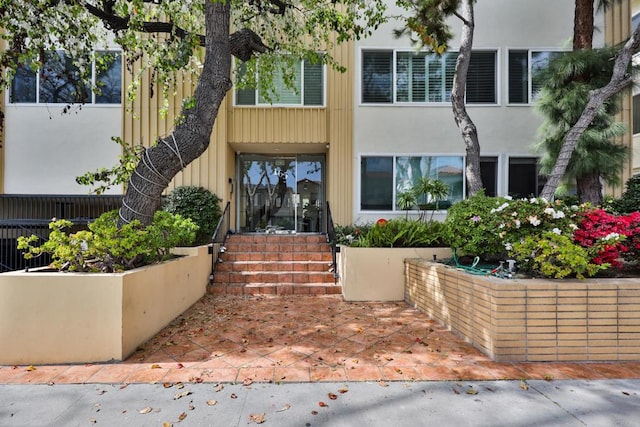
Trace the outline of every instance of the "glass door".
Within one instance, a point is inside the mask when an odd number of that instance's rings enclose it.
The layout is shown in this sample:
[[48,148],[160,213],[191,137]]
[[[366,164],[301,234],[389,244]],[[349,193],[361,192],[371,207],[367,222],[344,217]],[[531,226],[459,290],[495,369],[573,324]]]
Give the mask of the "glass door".
[[239,176],[237,182],[241,183],[238,196],[239,232],[291,233],[300,232],[321,232],[324,205],[324,189],[323,184],[324,156],[320,155],[294,156],[283,156],[240,154],[238,168]]

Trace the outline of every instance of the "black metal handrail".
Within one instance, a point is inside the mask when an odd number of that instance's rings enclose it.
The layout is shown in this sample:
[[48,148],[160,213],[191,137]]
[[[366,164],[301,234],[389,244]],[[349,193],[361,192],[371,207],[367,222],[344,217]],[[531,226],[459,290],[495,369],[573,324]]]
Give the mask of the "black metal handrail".
[[333,272],[334,278],[334,283],[337,283],[337,280],[339,277],[337,270],[337,242],[336,233],[331,211],[329,202],[327,201],[326,205],[327,207],[327,221],[326,225],[327,235],[327,242],[331,245],[332,259],[332,263],[331,268]]
[[121,205],[122,195],[60,195],[0,194],[0,272],[43,266],[49,264],[50,258],[47,254],[32,260],[25,260],[20,252],[16,248],[18,236],[38,235],[41,243],[47,240],[49,235],[49,224],[53,218],[66,219],[72,222],[74,231],[86,228],[89,223],[106,211],[117,209]]
[[[223,213],[219,219],[218,223],[214,232],[211,239],[212,249],[217,242],[222,246],[225,242],[230,230],[230,202],[227,202]],[[218,253],[212,253],[212,259],[211,274],[210,278],[212,282],[215,271],[215,267],[218,259]]]

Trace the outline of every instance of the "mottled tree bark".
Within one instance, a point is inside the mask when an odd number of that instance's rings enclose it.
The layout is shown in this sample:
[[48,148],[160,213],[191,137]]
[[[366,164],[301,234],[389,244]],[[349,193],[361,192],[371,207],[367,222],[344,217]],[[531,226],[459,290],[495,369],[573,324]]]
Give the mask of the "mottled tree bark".
[[460,47],[457,59],[451,97],[455,122],[460,130],[466,150],[466,169],[467,191],[468,195],[474,195],[483,188],[480,170],[480,145],[476,126],[466,110],[465,101],[466,82],[473,44],[474,22],[473,0],[464,0],[461,6],[461,17],[463,22]]
[[229,29],[230,21],[230,0],[206,2],[206,10],[205,61],[194,92],[195,105],[190,108],[183,108],[182,113],[183,120],[176,125],[173,133],[146,150],[130,179],[120,212],[120,224],[127,223],[138,218],[143,224],[148,224],[159,207],[161,194],[175,175],[187,165],[200,156],[208,148],[214,123],[220,106],[226,94],[233,85],[230,78],[231,62],[231,53]]

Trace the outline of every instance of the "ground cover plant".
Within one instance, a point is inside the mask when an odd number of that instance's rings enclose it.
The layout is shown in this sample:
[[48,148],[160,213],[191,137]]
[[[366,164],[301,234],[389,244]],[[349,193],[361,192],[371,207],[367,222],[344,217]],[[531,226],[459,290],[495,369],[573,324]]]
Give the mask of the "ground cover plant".
[[443,247],[448,246],[443,239],[444,224],[437,221],[425,221],[398,218],[388,220],[380,218],[376,223],[356,226],[352,225],[336,228],[337,243],[355,247],[388,247],[399,248],[422,247]]

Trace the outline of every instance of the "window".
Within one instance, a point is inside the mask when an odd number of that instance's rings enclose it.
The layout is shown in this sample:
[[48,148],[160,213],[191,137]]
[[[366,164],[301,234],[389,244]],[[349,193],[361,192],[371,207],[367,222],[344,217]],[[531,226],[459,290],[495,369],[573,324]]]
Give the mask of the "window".
[[484,193],[486,196],[493,197],[497,196],[497,188],[498,166],[498,157],[480,157],[480,171],[482,183],[483,183]]
[[44,64],[40,70],[36,71],[25,65],[18,68],[10,89],[10,103],[36,103],[51,104],[62,103],[66,104],[75,103],[121,104],[121,83],[122,77],[120,53],[108,51],[96,52],[96,61],[94,65],[91,80],[100,89],[99,93],[93,93],[87,84],[81,80],[79,70],[73,63],[72,58],[63,51],[54,51],[46,54]]
[[[240,89],[236,90],[236,105],[248,106],[257,105],[291,105],[324,106],[324,65],[321,63],[313,63],[309,61],[294,61],[292,78],[293,89],[285,83],[285,77],[281,71],[275,71],[273,79],[273,96],[269,96],[265,94],[257,88]],[[241,64],[240,74],[244,72]]]
[[640,94],[637,94],[633,95],[633,104],[632,108],[633,116],[633,127],[632,125],[634,135],[640,133]]
[[[362,103],[441,103],[450,102],[457,52],[448,52],[440,56],[423,52],[395,52],[389,51],[362,51]],[[496,51],[473,51],[471,58],[467,80],[466,97],[467,103],[497,103],[496,67]]]
[[509,160],[509,167],[508,192],[509,196],[516,198],[521,198],[539,195],[545,183],[545,179],[539,175],[538,159],[529,157],[511,157]]
[[[361,158],[361,210],[383,210],[388,211],[399,210],[397,202],[400,194],[412,188],[418,181],[422,177],[441,180],[449,186],[449,194],[447,200],[440,202],[440,206],[445,207],[463,198],[464,177],[464,161],[462,156],[367,156]],[[431,200],[420,200],[419,203],[429,203]]]
[[517,50],[510,50],[508,56],[508,75],[509,104],[527,104],[535,99],[535,96],[542,86],[538,71],[545,68],[551,60],[563,54],[561,51],[539,51]]

